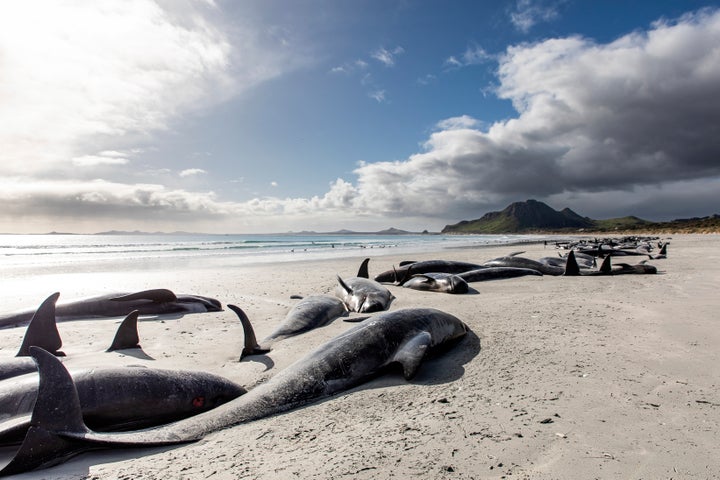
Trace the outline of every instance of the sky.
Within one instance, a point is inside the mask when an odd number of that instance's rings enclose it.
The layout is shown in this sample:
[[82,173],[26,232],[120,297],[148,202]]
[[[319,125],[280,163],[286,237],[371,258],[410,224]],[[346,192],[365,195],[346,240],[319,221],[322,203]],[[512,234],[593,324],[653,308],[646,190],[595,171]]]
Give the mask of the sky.
[[534,199],[596,219],[632,215],[658,221],[720,213],[720,1],[517,0],[504,2],[449,0],[237,0],[27,0],[0,3],[0,233],[28,233],[126,230],[225,233],[398,229],[440,231],[445,225],[476,218],[517,201]]

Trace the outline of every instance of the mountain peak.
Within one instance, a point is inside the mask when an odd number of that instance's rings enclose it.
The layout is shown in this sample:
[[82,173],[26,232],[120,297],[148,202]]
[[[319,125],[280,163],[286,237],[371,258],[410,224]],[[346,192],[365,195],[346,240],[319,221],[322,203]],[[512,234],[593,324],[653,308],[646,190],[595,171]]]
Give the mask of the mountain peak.
[[590,228],[595,224],[591,219],[580,216],[568,208],[558,212],[544,203],[533,199],[522,202],[514,202],[500,212],[489,212],[479,219],[468,221],[464,221],[454,225],[447,225],[441,232],[446,233],[518,233],[536,230],[551,230],[573,228]]

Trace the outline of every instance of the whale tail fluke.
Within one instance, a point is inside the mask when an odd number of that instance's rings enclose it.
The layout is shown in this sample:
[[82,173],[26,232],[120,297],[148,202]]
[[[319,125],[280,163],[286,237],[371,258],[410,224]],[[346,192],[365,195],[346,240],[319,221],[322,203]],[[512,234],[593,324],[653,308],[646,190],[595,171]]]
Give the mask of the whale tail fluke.
[[39,383],[37,399],[33,410],[30,427],[19,449],[12,460],[0,471],[0,475],[4,476],[28,471],[57,464],[72,456],[95,447],[73,437],[72,435],[82,435],[89,432],[83,421],[79,397],[72,378],[60,361],[47,351],[37,346],[30,346],[29,353],[37,363],[39,374]]
[[254,330],[248,317],[242,309],[232,304],[228,304],[227,307],[234,311],[240,320],[243,328],[244,336],[244,347],[240,355],[240,359],[244,358],[245,356],[263,354],[269,352],[270,348],[263,348],[258,344]]

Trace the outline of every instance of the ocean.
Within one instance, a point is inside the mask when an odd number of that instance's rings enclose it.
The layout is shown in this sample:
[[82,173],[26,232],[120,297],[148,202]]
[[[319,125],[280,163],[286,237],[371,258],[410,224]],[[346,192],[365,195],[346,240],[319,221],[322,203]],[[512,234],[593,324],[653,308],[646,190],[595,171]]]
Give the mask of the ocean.
[[391,253],[408,254],[453,248],[503,244],[539,240],[544,237],[529,235],[400,235],[357,234],[306,235],[302,234],[259,235],[159,234],[132,234],[82,235],[49,234],[45,235],[0,235],[0,269],[5,279],[52,273],[109,272],[117,269],[147,270],[177,267],[191,267],[236,266],[350,257],[379,255]]

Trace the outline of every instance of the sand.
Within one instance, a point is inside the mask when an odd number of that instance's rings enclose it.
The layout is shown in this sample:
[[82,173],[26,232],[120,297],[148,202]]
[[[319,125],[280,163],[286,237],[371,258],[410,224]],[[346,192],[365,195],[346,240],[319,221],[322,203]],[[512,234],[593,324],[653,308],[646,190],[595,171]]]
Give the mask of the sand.
[[[466,322],[472,333],[452,350],[423,364],[416,378],[409,382],[398,375],[386,375],[352,390],[289,412],[217,432],[194,444],[162,448],[104,451],[81,454],[62,465],[16,478],[224,479],[345,478],[375,479],[404,478],[477,479],[494,478],[566,479],[589,478],[717,478],[720,474],[720,334],[718,312],[720,300],[720,235],[673,235],[667,259],[653,261],[660,274],[605,277],[529,277],[472,284],[476,291],[464,296],[421,292],[390,286],[397,298],[390,309],[419,306],[441,308]],[[2,304],[10,309],[36,304],[57,289],[67,298],[102,292],[164,287],[180,292],[207,295],[242,307],[254,323],[259,338],[271,332],[294,303],[290,295],[332,292],[335,273],[353,277],[362,258],[360,250],[356,258],[222,269],[128,272],[51,274],[27,284],[2,283]],[[304,335],[278,342],[269,356],[237,362],[243,338],[237,317],[228,310],[140,323],[141,343],[153,367],[203,369],[226,376],[250,388],[352,325],[339,321]],[[65,352],[78,363],[141,363],[138,358],[98,353],[111,342],[117,319],[59,323]],[[481,262],[523,248],[530,259],[557,253],[553,247],[535,244],[521,247],[505,246],[446,250],[414,256],[416,260],[436,258]],[[24,328],[0,330],[0,356],[12,357],[20,344]],[[390,254],[371,258],[371,275],[391,267],[405,256]]]

